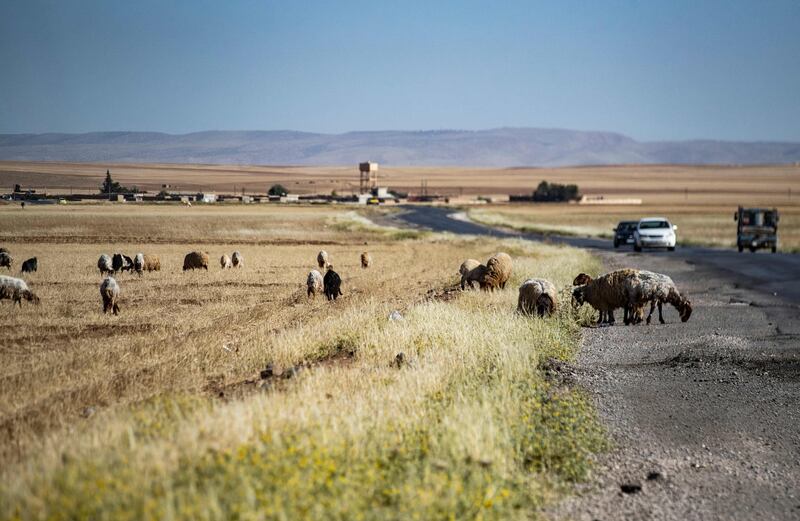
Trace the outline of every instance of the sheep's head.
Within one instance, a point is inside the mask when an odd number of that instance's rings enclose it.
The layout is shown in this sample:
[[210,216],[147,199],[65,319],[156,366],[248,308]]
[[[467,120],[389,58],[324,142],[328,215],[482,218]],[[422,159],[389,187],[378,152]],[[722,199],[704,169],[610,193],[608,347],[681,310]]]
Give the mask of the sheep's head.
[[32,292],[28,290],[26,290],[22,292],[22,297],[24,298],[28,301],[36,305],[40,305],[40,301],[39,297]]
[[573,305],[576,307],[583,305],[585,301],[585,286],[581,285],[581,286],[574,288],[572,293],[572,297]]
[[693,309],[691,303],[688,299],[682,299],[677,307],[680,315],[681,321],[684,322],[688,321],[692,313]]
[[577,286],[587,284],[593,280],[592,277],[587,274],[583,273],[579,273],[581,274],[577,275],[573,282],[573,286]]

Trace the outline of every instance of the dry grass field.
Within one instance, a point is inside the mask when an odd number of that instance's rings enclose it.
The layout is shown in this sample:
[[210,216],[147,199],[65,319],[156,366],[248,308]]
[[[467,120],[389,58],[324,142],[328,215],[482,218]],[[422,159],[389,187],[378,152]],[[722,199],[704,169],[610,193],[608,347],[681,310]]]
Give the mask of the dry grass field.
[[[417,193],[423,179],[428,183],[428,192],[451,196],[468,196],[498,194],[529,194],[542,181],[577,184],[584,194],[642,198],[646,204],[766,205],[783,205],[790,202],[789,189],[795,201],[800,195],[800,165],[737,166],[637,165],[587,167],[486,169],[445,167],[395,167],[380,165],[380,184],[402,191]],[[163,184],[170,184],[173,190],[189,192],[202,190],[229,193],[244,188],[250,193],[264,193],[273,183],[281,183],[294,193],[349,193],[358,188],[357,166],[305,167],[219,165],[131,164],[0,162],[0,186],[11,188],[15,183],[56,192],[83,191],[95,192],[101,184],[107,168],[121,184],[157,192]]]
[[[602,206],[567,204],[514,204],[510,205],[492,205],[470,209],[467,214],[475,221],[494,226],[502,226],[524,231],[613,238],[612,229],[622,220],[635,220],[649,216],[665,216],[678,226],[678,244],[708,245],[736,248],[736,224],[733,218],[736,206],[708,204],[686,204],[627,206],[606,205]],[[786,252],[800,252],[800,204],[777,205],[780,211],[779,236],[779,250]]]
[[[543,503],[561,493],[561,483],[581,479],[604,441],[584,396],[544,378],[538,367],[549,357],[569,358],[574,352],[583,315],[573,315],[568,306],[556,317],[542,321],[515,315],[516,288],[527,276],[545,276],[564,288],[578,271],[596,272],[600,265],[583,251],[516,241],[500,242],[404,232],[375,226],[354,211],[335,207],[214,206],[106,205],[0,207],[0,244],[10,249],[17,262],[37,255],[40,271],[25,277],[42,302],[17,308],[0,301],[0,518],[21,519],[287,519],[306,518],[425,519],[445,517],[530,518]],[[100,252],[155,253],[161,257],[162,271],[117,276],[122,289],[121,316],[102,315],[96,262]],[[500,248],[515,257],[515,274],[506,291],[454,293],[458,265],[467,255],[484,259]],[[306,298],[304,282],[320,248],[326,249],[343,279],[343,296],[337,302]],[[212,262],[208,272],[181,272],[183,255],[194,248],[209,251]],[[216,259],[237,249],[244,254],[245,268],[221,271]],[[374,266],[362,271],[358,256],[365,248],[373,254]],[[401,322],[386,319],[393,309],[403,313]]]

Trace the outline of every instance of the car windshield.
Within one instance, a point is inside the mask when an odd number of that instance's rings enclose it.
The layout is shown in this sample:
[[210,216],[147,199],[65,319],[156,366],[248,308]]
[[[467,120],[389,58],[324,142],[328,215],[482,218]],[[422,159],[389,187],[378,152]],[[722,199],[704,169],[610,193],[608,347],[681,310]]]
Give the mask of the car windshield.
[[641,221],[639,224],[639,229],[653,229],[670,228],[669,222],[664,220],[659,220],[655,221]]

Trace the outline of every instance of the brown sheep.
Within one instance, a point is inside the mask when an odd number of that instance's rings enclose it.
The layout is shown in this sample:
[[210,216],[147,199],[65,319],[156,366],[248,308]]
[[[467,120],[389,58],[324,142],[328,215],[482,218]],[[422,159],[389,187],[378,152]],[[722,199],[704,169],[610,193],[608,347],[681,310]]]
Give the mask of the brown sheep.
[[486,272],[483,279],[482,289],[492,290],[504,288],[512,273],[513,262],[510,256],[505,253],[501,252],[490,257],[486,264]]
[[585,301],[600,312],[600,324],[615,324],[613,312],[616,308],[624,307],[625,317],[625,324],[629,323],[632,312],[628,302],[628,293],[625,285],[628,278],[635,275],[639,272],[634,269],[621,269],[603,275],[583,285],[574,288],[572,295],[577,304],[582,305]]
[[554,285],[550,282],[544,279],[528,279],[519,287],[518,306],[517,311],[522,314],[527,315],[536,315],[540,317],[550,316],[557,311],[558,304],[557,291]]
[[319,268],[324,269],[328,266],[329,262],[328,254],[325,250],[321,250],[318,254],[317,259],[317,261]]
[[463,262],[459,268],[459,273],[461,276],[461,289],[465,291],[467,282],[469,282],[470,288],[474,288],[473,287],[472,283],[478,280],[472,280],[468,281],[467,278],[470,272],[476,268],[481,265],[480,261],[473,259],[468,259]]
[[371,266],[372,260],[371,256],[368,251],[363,251],[360,256],[361,266],[364,269],[368,268]]
[[191,269],[203,269],[208,270],[209,258],[208,253],[204,252],[197,251],[193,251],[186,255],[184,261],[183,270],[185,271]]
[[222,269],[228,269],[232,268],[232,262],[230,258],[227,254],[223,254],[220,259],[220,265]]
[[465,274],[462,278],[463,284],[468,284],[470,288],[473,288],[473,282],[477,282],[481,289],[487,289],[485,282],[485,278],[488,272],[488,267],[482,264],[480,264]]
[[143,269],[146,271],[160,271],[161,263],[160,265],[160,260],[158,256],[154,254],[144,254],[143,259],[144,260]]

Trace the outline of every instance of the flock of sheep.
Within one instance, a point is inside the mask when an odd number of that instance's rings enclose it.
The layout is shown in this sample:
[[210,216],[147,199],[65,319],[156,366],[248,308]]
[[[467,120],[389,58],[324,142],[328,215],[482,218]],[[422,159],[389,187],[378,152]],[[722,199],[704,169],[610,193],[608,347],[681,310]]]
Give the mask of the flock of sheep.
[[[575,307],[587,303],[600,312],[598,323],[602,325],[614,325],[614,310],[624,308],[624,324],[638,324],[644,320],[644,307],[650,303],[650,310],[645,322],[649,325],[654,309],[658,307],[660,323],[665,323],[661,309],[664,303],[672,304],[678,311],[683,322],[690,318],[692,311],[691,303],[677,288],[673,280],[665,275],[644,270],[628,268],[610,272],[595,279],[584,273],[579,274],[573,282],[572,299]],[[504,288],[512,273],[512,261],[510,256],[503,252],[492,255],[484,265],[474,259],[467,259],[460,265],[461,289],[473,288],[476,282],[482,290],[492,290]],[[548,316],[558,310],[558,292],[554,284],[545,279],[531,278],[524,281],[519,289],[517,312],[527,315]]]
[[[654,309],[658,307],[660,323],[664,323],[662,308],[664,302],[673,305],[678,311],[683,322],[688,320],[692,312],[691,302],[679,291],[670,277],[649,271],[627,268],[610,272],[595,279],[581,272],[573,281],[572,300],[575,307],[587,303],[600,312],[599,325],[614,325],[614,310],[624,308],[624,324],[638,324],[644,320],[644,307],[650,303],[650,310],[646,320],[649,325]],[[104,313],[119,314],[120,285],[112,275],[126,271],[137,272],[140,276],[146,271],[159,271],[161,267],[160,257],[150,254],[137,253],[133,258],[117,253],[112,256],[102,254],[96,265],[104,278],[100,285]],[[501,252],[490,257],[485,264],[473,259],[467,259],[460,265],[461,289],[474,288],[476,283],[481,290],[504,289],[512,273],[513,261],[508,254]],[[549,280],[538,278],[529,278],[519,288],[517,312],[528,315],[549,316],[558,310],[558,290]],[[314,269],[308,273],[306,281],[308,298],[322,293],[331,301],[341,295],[342,278],[334,270],[327,252],[323,250],[317,254],[317,263],[321,271]],[[20,305],[23,299],[38,305],[39,300],[23,279],[0,275],[0,300],[7,299]],[[209,269],[209,256],[207,252],[192,251],[185,256],[182,270]],[[240,268],[244,267],[244,258],[238,250],[229,255],[223,254],[220,259],[221,269]],[[6,248],[0,248],[0,267],[12,268],[13,259]],[[22,273],[33,272],[38,269],[38,259],[34,257],[22,263]],[[372,256],[366,251],[360,254],[361,267],[365,269],[372,265]]]

